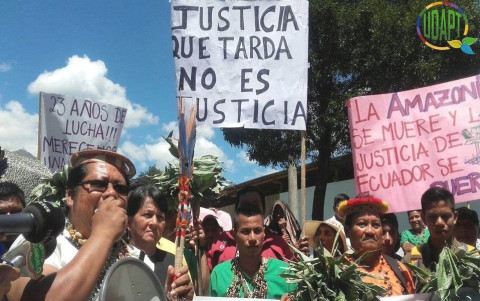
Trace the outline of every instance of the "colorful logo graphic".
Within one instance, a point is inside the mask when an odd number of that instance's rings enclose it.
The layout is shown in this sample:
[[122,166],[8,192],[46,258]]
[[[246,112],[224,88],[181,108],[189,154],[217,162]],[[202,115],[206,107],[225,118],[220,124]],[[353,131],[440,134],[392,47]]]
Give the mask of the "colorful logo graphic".
[[421,11],[417,19],[416,26],[417,33],[421,41],[430,48],[437,50],[449,50],[452,48],[460,49],[467,54],[474,54],[471,45],[477,42],[477,38],[467,36],[469,27],[467,17],[463,9],[451,2],[444,1],[440,1],[429,4]]

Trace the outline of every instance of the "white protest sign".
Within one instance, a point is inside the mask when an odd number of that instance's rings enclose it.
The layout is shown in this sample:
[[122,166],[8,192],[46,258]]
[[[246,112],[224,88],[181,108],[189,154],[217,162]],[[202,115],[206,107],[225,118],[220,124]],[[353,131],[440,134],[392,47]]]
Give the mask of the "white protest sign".
[[218,127],[234,127],[305,130],[307,109],[308,33],[308,0],[262,0],[248,1],[226,0],[206,0],[202,1],[184,0],[171,0],[171,19],[174,62],[175,60],[177,98],[181,97],[198,105],[197,122]]
[[97,148],[116,151],[121,133],[125,120],[127,109],[91,100],[56,94],[49,94],[40,92],[39,109],[39,141],[38,156],[39,160],[53,172],[60,170],[65,164],[69,162],[71,155],[80,150]]

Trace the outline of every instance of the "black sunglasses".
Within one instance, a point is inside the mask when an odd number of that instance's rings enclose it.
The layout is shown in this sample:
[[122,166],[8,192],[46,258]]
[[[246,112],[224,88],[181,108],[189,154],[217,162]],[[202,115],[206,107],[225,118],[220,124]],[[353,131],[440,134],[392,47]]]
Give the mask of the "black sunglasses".
[[[105,192],[107,189],[110,182],[103,180],[90,180],[79,183],[78,186],[81,186],[89,192],[95,191],[100,192]],[[122,195],[127,195],[129,190],[129,188],[127,185],[123,184],[116,183],[112,183],[114,190],[118,193]]]

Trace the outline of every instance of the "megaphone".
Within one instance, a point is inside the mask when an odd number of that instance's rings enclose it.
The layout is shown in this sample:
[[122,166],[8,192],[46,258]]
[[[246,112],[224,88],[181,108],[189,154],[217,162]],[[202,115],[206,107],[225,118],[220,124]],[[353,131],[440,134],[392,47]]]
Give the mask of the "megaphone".
[[112,265],[108,270],[106,274],[100,291],[98,295],[97,301],[117,301],[121,300],[138,301],[167,301],[164,290],[159,280],[150,267],[142,261],[135,258],[127,257],[119,260]]

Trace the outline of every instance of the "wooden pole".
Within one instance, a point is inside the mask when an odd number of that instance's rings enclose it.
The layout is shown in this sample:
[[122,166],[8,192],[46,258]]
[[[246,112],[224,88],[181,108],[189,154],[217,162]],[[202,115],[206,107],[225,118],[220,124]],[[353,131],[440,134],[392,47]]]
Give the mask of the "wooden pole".
[[200,205],[197,199],[195,202],[190,202],[192,203],[193,221],[195,231],[197,231],[197,239],[195,249],[195,256],[197,260],[196,265],[197,263],[197,270],[196,289],[196,293],[199,297],[204,295],[203,289],[202,272],[202,266],[200,263],[203,252],[199,247],[199,238],[198,227],[196,227],[196,224],[198,220],[199,222]]
[[290,208],[294,215],[297,220],[301,220],[301,215],[299,212],[298,194],[298,190],[297,177],[298,177],[296,165],[294,163],[290,163],[288,167],[288,188],[289,204]]
[[301,134],[301,209],[302,227],[304,227],[306,219],[306,131],[302,129]]

